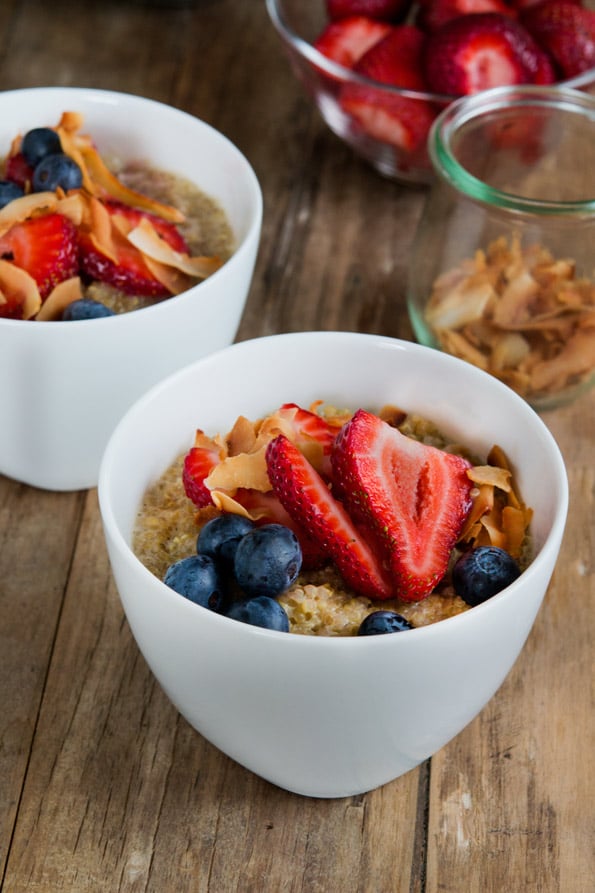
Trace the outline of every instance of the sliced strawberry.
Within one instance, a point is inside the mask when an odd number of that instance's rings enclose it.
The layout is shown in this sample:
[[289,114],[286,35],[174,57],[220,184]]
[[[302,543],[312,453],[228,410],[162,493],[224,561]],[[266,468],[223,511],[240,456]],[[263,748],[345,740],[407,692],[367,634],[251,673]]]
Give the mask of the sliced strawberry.
[[28,219],[16,224],[0,238],[0,255],[3,259],[12,261],[15,265],[27,271],[36,281],[42,301],[57,284],[75,275],[78,269],[77,250],[77,231],[74,225],[69,219],[58,213],[51,213],[41,216]]
[[370,525],[384,549],[394,576],[396,590],[400,598],[411,601],[419,600],[428,595],[447,570],[449,559],[471,505],[471,483],[465,471],[471,466],[465,459],[413,440],[375,416],[359,409],[343,428],[336,441],[333,456],[333,471],[352,517]]
[[415,20],[417,25],[427,32],[431,32],[442,26],[448,21],[461,15],[474,14],[489,12],[494,12],[514,18],[516,14],[516,10],[501,0],[425,0],[419,7]]
[[329,23],[314,43],[315,48],[326,57],[347,68],[351,68],[360,57],[372,46],[387,34],[392,26],[388,24],[363,16],[354,16]]
[[404,15],[411,5],[412,0],[326,0],[327,14],[332,21],[358,15],[365,16],[383,21],[396,21]]
[[562,77],[569,78],[581,73],[595,66],[595,12],[567,0],[546,0],[526,10],[521,15],[520,20],[538,43],[550,53]]
[[211,492],[204,484],[204,480],[221,460],[221,454],[218,448],[194,447],[189,450],[184,459],[182,477],[184,489],[187,496],[196,506],[200,508],[212,505]]
[[414,90],[425,90],[426,86],[422,68],[422,53],[426,35],[415,25],[400,25],[393,28],[390,32],[363,55],[354,67],[355,71],[371,79],[389,85]]
[[425,76],[431,90],[452,95],[464,95],[499,86],[527,83],[541,84],[554,83],[555,73],[549,58],[523,26],[509,17],[496,13],[478,13],[453,19],[429,35],[425,46],[424,59]]
[[316,413],[302,408],[294,403],[287,403],[282,405],[277,412],[287,423],[293,432],[292,440],[322,475],[328,478],[331,472],[330,459],[333,444],[340,428],[331,425],[322,417]]
[[[142,253],[123,237],[116,239],[117,263],[99,251],[85,232],[79,235],[79,259],[82,272],[90,279],[102,281],[120,289],[127,294],[154,297],[165,297],[170,293],[161,282],[157,280],[145,262]],[[141,211],[114,201],[106,201],[105,206],[111,215],[118,215],[126,219],[132,226],[136,226],[142,218],[148,219],[158,233],[174,250],[188,253],[188,246],[176,226],[148,212]]]
[[307,531],[311,538],[319,542],[329,557],[335,564],[348,585],[358,592],[371,598],[384,599],[391,597],[393,592],[380,564],[370,546],[355,526],[343,505],[333,497],[328,486],[295,445],[282,434],[268,444],[266,455],[268,473],[275,493],[290,516]]
[[4,178],[19,185],[24,190],[31,182],[33,174],[33,169],[24,158],[23,154],[19,152],[9,156],[6,160]]
[[[425,145],[428,132],[436,113],[431,103],[423,99],[416,99],[358,84],[348,84],[342,90],[340,100],[341,107],[368,136],[390,144],[409,153]],[[424,91],[426,87],[421,64],[425,35],[415,26],[404,25],[394,27],[389,34],[367,52],[353,68],[356,72],[380,83],[409,90]]]

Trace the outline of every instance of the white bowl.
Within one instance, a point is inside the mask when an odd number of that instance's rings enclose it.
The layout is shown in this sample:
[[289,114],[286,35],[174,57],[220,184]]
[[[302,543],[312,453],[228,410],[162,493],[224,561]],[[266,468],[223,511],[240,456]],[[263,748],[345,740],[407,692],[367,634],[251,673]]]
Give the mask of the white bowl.
[[[151,390],[127,413],[110,440],[100,470],[99,499],[111,564],[125,611],[140,650],[168,696],[189,722],[214,745],[252,771],[286,790],[318,797],[339,797],[365,792],[399,776],[432,755],[472,720],[501,685],[523,646],[546,591],[559,550],[567,511],[567,482],[563,461],[552,435],[532,409],[510,389],[469,364],[426,347],[374,335],[322,332],[273,336],[239,343],[190,366]],[[254,419],[288,400],[306,405],[319,398],[339,406],[379,408],[387,402],[421,413],[483,455],[497,442],[513,461],[523,496],[536,511],[532,527],[536,555],[530,567],[509,587],[479,607],[433,625],[384,637],[316,638],[269,631],[249,626],[196,606],[169,589],[143,566],[130,549],[131,533],[143,493],[177,455],[190,447],[196,426],[210,433],[227,431],[239,413]]]
[[236,335],[252,276],[261,228],[262,198],[257,179],[248,161],[224,135],[192,116],[174,108],[138,96],[80,88],[33,88],[0,93],[0,145],[7,150],[14,135],[35,126],[54,125],[64,110],[80,111],[84,116],[84,131],[93,135],[102,154],[117,153],[121,158],[142,159],[158,167],[186,177],[219,202],[228,216],[237,245],[234,255],[212,276],[183,294],[146,309],[112,317],[78,322],[40,322],[0,319],[0,432],[0,472],[28,484],[54,490],[72,490],[96,485],[100,460],[112,429],[129,406],[154,383],[190,362],[231,343]]

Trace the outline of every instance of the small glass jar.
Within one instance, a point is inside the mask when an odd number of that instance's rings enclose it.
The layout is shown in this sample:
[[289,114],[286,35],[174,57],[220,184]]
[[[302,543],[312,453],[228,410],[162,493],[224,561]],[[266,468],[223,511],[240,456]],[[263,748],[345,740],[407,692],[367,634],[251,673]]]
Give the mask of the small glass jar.
[[439,115],[430,133],[428,147],[435,175],[412,249],[408,290],[409,313],[417,340],[474,363],[507,383],[539,410],[552,408],[575,398],[595,382],[595,97],[562,87],[499,87],[457,100]]

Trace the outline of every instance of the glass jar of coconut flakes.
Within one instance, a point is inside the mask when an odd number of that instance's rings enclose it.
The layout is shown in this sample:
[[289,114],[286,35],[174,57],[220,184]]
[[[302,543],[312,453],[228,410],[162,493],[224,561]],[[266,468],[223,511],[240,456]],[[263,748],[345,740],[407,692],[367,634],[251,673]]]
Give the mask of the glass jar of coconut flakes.
[[550,409],[577,397],[595,382],[595,98],[572,89],[533,87],[501,87],[455,101],[436,120],[427,143],[435,175],[413,245],[408,288],[409,313],[417,340],[473,363],[507,383],[539,410]]

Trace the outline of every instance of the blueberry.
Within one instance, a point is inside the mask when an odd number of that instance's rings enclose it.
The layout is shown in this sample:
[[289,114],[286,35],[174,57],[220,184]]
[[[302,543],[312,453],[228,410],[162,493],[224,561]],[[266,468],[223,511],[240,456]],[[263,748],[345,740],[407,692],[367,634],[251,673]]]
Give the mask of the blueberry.
[[201,555],[196,555],[178,561],[170,566],[166,571],[163,582],[168,586],[194,603],[219,613],[224,612],[228,604],[222,580],[215,562],[209,556]]
[[273,598],[266,596],[258,596],[253,598],[237,601],[232,604],[227,613],[228,617],[248,624],[282,632],[289,632],[289,622],[287,614],[282,606]]
[[295,581],[301,568],[302,552],[296,535],[288,528],[280,524],[271,523],[256,528],[242,537],[237,547],[234,562],[234,572],[238,584],[248,597],[262,595],[273,597],[285,591]]
[[22,153],[26,161],[31,167],[35,168],[40,161],[48,155],[61,153],[62,149],[60,139],[56,131],[45,127],[40,127],[28,131],[23,138],[21,148]]
[[54,191],[59,187],[66,191],[79,188],[82,184],[82,173],[80,168],[73,159],[62,153],[48,155],[39,162],[35,168],[32,179],[32,187],[34,192],[49,191]]
[[240,539],[254,528],[254,523],[246,517],[232,513],[225,513],[209,520],[199,533],[197,540],[197,553],[208,555],[226,564],[233,565],[236,550]]
[[24,194],[23,189],[17,184],[11,181],[3,180],[0,183],[0,208],[3,208],[15,199],[22,197]]
[[102,303],[89,298],[81,298],[70,303],[63,311],[62,316],[62,321],[70,321],[91,319],[115,315],[113,311]]
[[413,629],[413,626],[401,615],[396,612],[385,610],[377,610],[366,616],[360,625],[357,635],[360,636],[375,635],[400,632],[405,630]]
[[516,561],[503,549],[493,546],[477,547],[465,553],[458,559],[453,568],[452,579],[455,592],[468,604],[472,606],[478,605],[502,590],[514,581],[522,573]]

